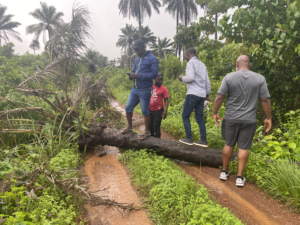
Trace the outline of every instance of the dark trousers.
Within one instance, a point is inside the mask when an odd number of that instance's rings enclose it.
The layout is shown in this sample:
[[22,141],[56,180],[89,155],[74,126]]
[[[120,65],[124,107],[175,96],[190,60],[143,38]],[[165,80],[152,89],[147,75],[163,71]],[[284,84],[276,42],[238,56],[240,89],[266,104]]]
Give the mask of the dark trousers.
[[162,114],[164,111],[163,107],[162,109],[161,109],[157,111],[150,111],[150,130],[151,136],[158,137],[156,138],[161,138],[161,132],[160,128],[162,119]]
[[190,122],[190,116],[194,109],[195,109],[195,119],[198,124],[200,131],[201,140],[206,141],[206,130],[205,121],[203,120],[203,116],[204,104],[205,98],[203,98],[193,95],[187,95],[184,104],[183,108],[182,117],[186,134],[187,139],[192,139],[191,125]]

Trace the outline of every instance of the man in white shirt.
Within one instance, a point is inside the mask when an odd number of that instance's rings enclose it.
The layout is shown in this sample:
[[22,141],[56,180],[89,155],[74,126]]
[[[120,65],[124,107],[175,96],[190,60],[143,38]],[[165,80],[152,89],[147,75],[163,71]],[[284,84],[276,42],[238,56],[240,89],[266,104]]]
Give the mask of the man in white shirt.
[[[206,67],[202,62],[197,59],[196,55],[196,51],[193,47],[186,50],[185,56],[188,61],[186,69],[186,75],[184,78],[183,75],[179,76],[179,80],[187,84],[187,93],[183,109],[182,116],[186,134],[186,138],[178,140],[181,142],[188,145],[195,145],[203,147],[208,147],[206,136],[206,129],[205,122],[203,118],[204,103],[206,99],[208,100],[211,88],[207,72]],[[190,120],[190,116],[195,108],[195,119],[199,126],[201,139],[193,143],[192,136]]]

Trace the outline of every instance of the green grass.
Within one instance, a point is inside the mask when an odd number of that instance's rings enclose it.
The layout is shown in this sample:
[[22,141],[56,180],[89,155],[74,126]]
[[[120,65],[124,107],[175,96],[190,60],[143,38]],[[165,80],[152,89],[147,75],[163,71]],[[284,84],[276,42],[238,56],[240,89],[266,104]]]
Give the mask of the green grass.
[[151,217],[156,225],[166,225],[185,224],[189,225],[228,224],[242,224],[228,209],[221,206],[210,199],[208,190],[204,186],[197,183],[180,168],[176,164],[162,156],[158,156],[154,153],[146,150],[138,151],[129,150],[122,155],[120,159],[130,170],[130,173],[134,183],[142,194],[144,202]]

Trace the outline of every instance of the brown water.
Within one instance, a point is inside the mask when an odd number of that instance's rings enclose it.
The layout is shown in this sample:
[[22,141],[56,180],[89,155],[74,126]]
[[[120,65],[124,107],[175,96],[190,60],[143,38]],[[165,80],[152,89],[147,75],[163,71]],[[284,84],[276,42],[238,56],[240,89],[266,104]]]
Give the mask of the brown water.
[[[132,187],[128,176],[122,164],[118,160],[118,148],[105,146],[103,151],[107,152],[108,155],[101,157],[98,156],[100,152],[98,151],[91,152],[86,155],[85,165],[84,170],[86,174],[90,179],[91,186],[89,190],[94,191],[103,190],[97,193],[101,196],[105,196],[109,199],[121,203],[127,203],[129,204],[134,203],[135,206],[141,206],[141,203],[135,191]],[[103,206],[92,207],[90,204],[85,206],[88,212],[88,216],[91,225],[148,225],[152,224],[145,211],[141,210],[132,211],[128,214],[121,213],[117,210]]]

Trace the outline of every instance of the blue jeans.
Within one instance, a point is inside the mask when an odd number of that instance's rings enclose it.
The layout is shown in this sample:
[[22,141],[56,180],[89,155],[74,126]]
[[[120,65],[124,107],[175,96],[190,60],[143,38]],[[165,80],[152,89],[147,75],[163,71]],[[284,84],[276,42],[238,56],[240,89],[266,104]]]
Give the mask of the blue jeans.
[[191,125],[190,122],[190,116],[194,109],[195,109],[195,119],[199,126],[200,132],[201,140],[206,141],[206,130],[205,121],[203,120],[203,116],[204,104],[205,98],[200,97],[193,95],[187,95],[185,100],[183,109],[182,116],[183,121],[187,139],[192,139]]
[[148,87],[150,88],[139,89],[133,88],[132,89],[128,98],[125,109],[127,113],[129,113],[133,112],[134,108],[140,103],[141,108],[144,116],[148,116],[150,113],[149,104],[150,106],[150,101],[151,97],[152,87]]

